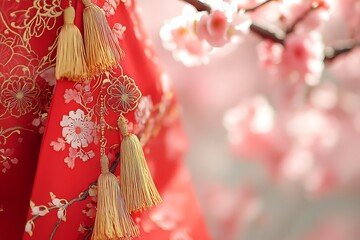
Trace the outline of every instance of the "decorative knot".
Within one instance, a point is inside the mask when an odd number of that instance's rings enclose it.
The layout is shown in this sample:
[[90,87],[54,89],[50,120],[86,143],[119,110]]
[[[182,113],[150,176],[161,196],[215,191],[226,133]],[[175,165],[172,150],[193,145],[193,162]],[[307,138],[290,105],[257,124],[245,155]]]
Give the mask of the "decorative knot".
[[126,118],[121,115],[120,115],[118,119],[118,125],[121,135],[124,137],[129,135],[128,128],[128,122]]
[[92,4],[93,4],[91,0],[82,0],[82,1],[86,8],[87,7],[88,7]]
[[74,24],[75,16],[75,9],[71,6],[69,7],[67,7],[64,11],[64,23],[69,24]]
[[109,173],[109,160],[107,156],[108,155],[102,155],[100,159],[101,170],[102,171],[100,172],[104,174]]

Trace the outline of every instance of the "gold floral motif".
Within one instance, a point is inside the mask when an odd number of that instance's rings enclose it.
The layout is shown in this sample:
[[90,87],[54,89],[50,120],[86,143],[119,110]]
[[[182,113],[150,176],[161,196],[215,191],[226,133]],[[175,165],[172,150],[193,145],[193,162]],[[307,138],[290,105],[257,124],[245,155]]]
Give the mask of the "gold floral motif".
[[[17,119],[28,113],[39,114],[45,113],[48,109],[48,103],[51,98],[52,92],[52,86],[44,79],[38,78],[41,74],[54,65],[55,61],[56,40],[49,46],[44,46],[44,54],[40,55],[34,51],[30,43],[32,39],[41,37],[49,33],[49,30],[56,31],[57,22],[62,12],[60,5],[61,0],[37,0],[25,2],[18,1],[5,1],[0,3],[0,121],[7,119],[4,125],[0,125],[0,143],[8,149],[13,142],[14,138],[18,138],[16,145],[21,145],[22,134],[25,132],[39,132],[42,127],[40,123],[39,130],[34,130],[34,127],[26,128],[16,125]],[[0,153],[1,163],[3,167],[2,174],[9,169],[9,164],[17,162],[16,156],[10,159],[4,157],[4,153]],[[22,147],[20,146],[11,145],[12,148]],[[28,125],[36,126],[29,122]]]
[[62,10],[60,6],[60,0],[34,0],[32,7],[22,10],[18,10],[11,13],[10,16],[16,19],[15,21],[11,22],[11,26],[17,29],[24,30],[23,35],[23,39],[26,43],[33,37],[39,37],[43,35],[45,31],[51,30],[55,27],[56,23],[56,18],[61,16]]
[[15,36],[10,37],[6,37],[0,33],[0,76],[7,76],[11,75],[15,76],[20,75],[31,75],[34,71],[38,61],[36,53],[30,49],[23,45],[18,43]]
[[24,76],[18,77],[20,76],[11,76],[9,80],[5,82],[1,85],[1,90],[0,95],[1,103],[13,117],[18,117],[27,113],[34,109],[38,106],[38,102],[39,90],[35,83],[33,83],[33,80],[28,78]]
[[125,75],[121,75],[121,76],[113,81],[107,90],[109,97],[107,101],[108,105],[116,112],[126,113],[135,109],[141,96],[141,93],[133,79]]

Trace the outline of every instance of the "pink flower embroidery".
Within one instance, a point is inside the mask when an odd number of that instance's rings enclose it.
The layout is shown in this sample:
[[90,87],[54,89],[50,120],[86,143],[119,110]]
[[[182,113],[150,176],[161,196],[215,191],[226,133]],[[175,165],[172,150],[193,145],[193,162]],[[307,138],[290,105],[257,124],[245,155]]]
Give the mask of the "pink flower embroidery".
[[77,149],[70,147],[69,150],[69,156],[64,159],[64,162],[67,163],[68,167],[72,169],[75,165],[75,160],[76,158],[80,158],[83,162],[85,162],[95,156],[95,153],[91,150],[87,152],[81,149]]
[[10,163],[15,164],[19,163],[18,162],[18,160],[16,157],[12,157],[12,154],[13,156],[15,150],[13,149],[7,148],[9,149],[0,149],[0,163],[2,166],[2,172],[4,173],[11,168],[11,167]]
[[52,141],[50,142],[50,146],[52,146],[55,151],[59,151],[62,150],[62,152],[65,148],[65,142],[62,138],[58,138],[57,141]]
[[135,118],[137,123],[143,125],[146,123],[151,114],[151,109],[153,105],[152,100],[150,96],[145,96],[141,98],[138,104],[138,107],[135,112]]
[[86,210],[85,208],[82,212],[87,216],[90,218],[94,218],[96,214],[96,209],[93,203],[89,203],[87,204],[86,205]]
[[47,70],[40,74],[40,78],[41,77],[47,82],[49,86],[54,86],[56,82],[55,73],[55,68],[53,67],[48,69]]
[[117,6],[119,2],[119,0],[106,0],[104,4],[103,9],[104,11],[106,16],[109,17],[115,14],[115,12],[117,8]]
[[94,122],[88,121],[85,117],[84,111],[79,108],[76,112],[72,111],[69,112],[69,115],[64,115],[62,120],[59,124],[63,127],[62,131],[62,135],[65,139],[66,142],[70,144],[72,148],[86,147],[93,142]]
[[123,39],[124,32],[126,31],[126,27],[118,23],[115,23],[114,27],[113,25],[113,30],[112,30],[116,37],[121,40],[122,39]]
[[303,81],[310,85],[317,85],[324,68],[323,58],[324,60],[324,45],[318,32],[313,31],[305,34],[298,34],[294,33],[288,36],[285,42],[285,47],[281,46],[277,43],[273,43],[268,41],[261,44],[258,49],[259,53],[260,63],[270,71],[274,78],[294,82]]
[[64,96],[65,102],[66,103],[68,103],[73,100],[77,103],[80,103],[81,101],[79,92],[75,90],[71,89],[66,89],[65,92]]

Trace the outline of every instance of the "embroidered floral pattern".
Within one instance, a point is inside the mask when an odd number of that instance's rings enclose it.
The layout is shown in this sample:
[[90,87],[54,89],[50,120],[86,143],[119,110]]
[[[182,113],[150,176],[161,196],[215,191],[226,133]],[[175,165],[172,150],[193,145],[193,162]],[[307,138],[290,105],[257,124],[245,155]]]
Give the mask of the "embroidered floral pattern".
[[115,23],[115,24],[112,30],[115,35],[118,39],[122,40],[125,32],[126,31],[126,27],[122,25],[119,23]]
[[[14,150],[10,158],[8,149],[19,149],[23,148],[24,134],[33,133],[43,133],[46,120],[45,115],[49,108],[49,103],[52,96],[52,88],[54,81],[53,67],[51,67],[55,62],[55,54],[56,41],[52,44],[42,46],[46,51],[42,52],[35,51],[30,43],[33,38],[41,38],[47,30],[53,30],[57,25],[57,17],[61,16],[62,10],[60,6],[60,0],[45,1],[39,0],[34,0],[26,3],[21,1],[11,1],[9,8],[7,1],[2,1],[0,5],[0,90],[0,121],[5,120],[0,128],[0,144],[5,144],[4,152],[0,152],[0,166],[2,166],[2,173],[7,172],[12,166],[22,160],[15,155],[17,154]],[[35,120],[30,114],[39,115]]]
[[126,113],[135,109],[139,100],[141,96],[141,92],[136,85],[133,79],[127,76],[123,75],[111,84],[107,90],[109,97],[107,102],[110,107],[115,111],[123,113]]
[[135,119],[137,122],[138,123],[142,125],[145,125],[151,114],[151,110],[153,106],[153,102],[152,101],[151,96],[143,96],[140,100],[138,106],[138,107],[135,112]]
[[14,149],[6,148],[8,149],[0,149],[0,163],[2,167],[2,170],[0,170],[4,173],[6,173],[7,170],[11,168],[11,164],[16,164],[18,163],[18,159],[17,158],[12,156],[14,153]]
[[119,5],[120,0],[105,0],[105,2],[103,8],[104,11],[106,16],[109,17],[113,15],[114,15],[118,5]]
[[10,16],[14,18],[14,21],[10,23],[14,27],[24,31],[23,37],[24,41],[29,41],[33,37],[39,37],[43,35],[46,30],[50,30],[54,28],[56,22],[55,18],[61,16],[62,10],[60,7],[60,0],[54,0],[50,2],[41,0],[34,0],[33,6],[29,8],[24,10],[20,10],[12,12]]
[[69,112],[69,115],[65,115],[60,123],[63,128],[62,132],[62,136],[64,137],[66,142],[70,144],[72,148],[87,147],[89,143],[93,142],[94,123],[85,119],[84,111],[79,108],[76,112],[72,111]]
[[2,89],[1,94],[1,103],[13,116],[18,117],[27,113],[37,107],[38,102],[37,98],[39,94],[39,90],[37,86],[33,82],[32,80],[25,77],[11,76],[9,80],[3,83],[1,87]]
[[51,211],[53,210],[57,210],[57,215],[58,219],[65,222],[66,220],[66,211],[67,207],[71,204],[71,201],[67,201],[66,199],[61,199],[56,197],[55,193],[49,192],[50,196],[51,202],[48,203],[48,206],[44,205],[37,205],[32,201],[30,201],[31,215],[33,215],[33,217],[29,220],[27,222],[25,226],[25,232],[26,232],[31,236],[33,235],[33,231],[35,228],[35,224],[34,222],[37,218],[42,217],[46,215]]

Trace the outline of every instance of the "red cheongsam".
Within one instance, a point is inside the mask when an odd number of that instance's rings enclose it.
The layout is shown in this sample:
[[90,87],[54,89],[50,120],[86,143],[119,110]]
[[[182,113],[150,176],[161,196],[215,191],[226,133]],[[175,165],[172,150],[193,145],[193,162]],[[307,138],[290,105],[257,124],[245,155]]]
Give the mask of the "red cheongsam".
[[[63,22],[62,12],[69,4],[67,0],[2,0],[0,4],[0,184],[0,240],[32,239],[36,240],[55,239],[91,239],[91,233],[96,213],[97,187],[91,185],[100,174],[100,131],[99,102],[100,96],[105,96],[106,152],[112,164],[118,160],[120,137],[116,124],[117,118],[121,112],[129,121],[129,129],[141,139],[149,168],[163,201],[160,205],[144,212],[132,214],[133,219],[140,228],[141,235],[140,239],[155,240],[205,240],[209,239],[191,184],[191,181],[182,161],[187,143],[179,119],[179,111],[173,91],[166,74],[158,65],[158,61],[141,26],[133,0],[98,0],[93,2],[103,9],[112,30],[119,40],[120,44],[126,55],[119,67],[82,83],[60,80],[56,81],[54,74],[55,70],[57,37]],[[73,0],[72,4],[76,10],[75,24],[83,31],[82,17],[83,5],[80,0]],[[118,177],[120,165],[115,173]]]

